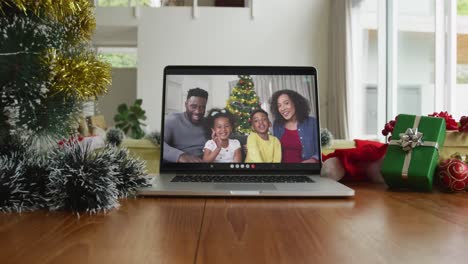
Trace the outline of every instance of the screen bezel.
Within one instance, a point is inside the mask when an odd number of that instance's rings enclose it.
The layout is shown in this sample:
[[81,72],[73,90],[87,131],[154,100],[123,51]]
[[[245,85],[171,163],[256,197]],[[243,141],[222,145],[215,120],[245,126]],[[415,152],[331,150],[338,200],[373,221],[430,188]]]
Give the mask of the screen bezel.
[[[164,144],[160,145],[160,173],[184,173],[223,174],[261,174],[270,173],[273,171],[283,174],[319,174],[321,169],[322,158],[319,154],[320,163],[295,163],[291,164],[285,163],[236,163],[240,165],[244,164],[244,168],[231,168],[231,164],[237,164],[235,163],[171,163],[163,162]],[[266,66],[166,66],[164,69],[161,122],[161,138],[162,144],[164,139],[164,128],[166,105],[165,107],[166,89],[166,79],[168,75],[306,75],[313,76],[315,91],[315,98],[319,99],[317,80],[317,70],[313,67]],[[319,106],[317,101],[315,105],[317,125],[317,135],[320,135]],[[321,153],[320,138],[319,138],[319,153]],[[250,168],[251,164],[255,164],[255,169]],[[245,168],[245,164],[249,164],[249,168]]]

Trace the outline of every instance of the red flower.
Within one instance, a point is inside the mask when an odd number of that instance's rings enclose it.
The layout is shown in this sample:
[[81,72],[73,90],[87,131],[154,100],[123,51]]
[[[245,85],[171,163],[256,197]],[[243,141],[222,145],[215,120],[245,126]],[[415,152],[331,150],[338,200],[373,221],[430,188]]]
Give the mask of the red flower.
[[438,113],[434,112],[433,114],[429,114],[429,116],[435,117],[444,118],[446,122],[446,130],[459,130],[457,122],[453,119],[452,115],[448,114],[448,112],[444,111],[446,112],[442,112]]

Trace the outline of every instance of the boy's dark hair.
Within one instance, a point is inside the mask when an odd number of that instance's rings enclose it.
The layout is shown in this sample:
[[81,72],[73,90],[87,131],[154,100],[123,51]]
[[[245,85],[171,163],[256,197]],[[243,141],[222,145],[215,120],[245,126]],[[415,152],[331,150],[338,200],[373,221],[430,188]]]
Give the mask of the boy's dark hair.
[[192,96],[205,98],[207,101],[208,97],[208,92],[200,88],[196,87],[196,88],[189,89],[187,95],[187,100]]
[[260,113],[258,112],[265,114],[268,118],[268,113],[264,110],[261,108],[256,108],[258,109],[254,109],[250,114],[250,123],[252,123],[254,115],[257,113]]
[[234,130],[236,123],[236,119],[234,115],[227,110],[225,109],[214,108],[209,110],[208,114],[205,121],[205,125],[211,136],[211,128],[213,128],[215,119],[220,117],[224,117],[228,119],[231,125],[233,130]]
[[270,110],[274,117],[275,121],[281,124],[287,123],[283,116],[279,112],[277,104],[279,96],[285,94],[289,96],[294,105],[296,112],[296,117],[298,122],[302,122],[306,120],[309,116],[310,110],[309,101],[301,95],[295,91],[286,89],[284,90],[280,90],[275,92],[272,96],[270,103]]

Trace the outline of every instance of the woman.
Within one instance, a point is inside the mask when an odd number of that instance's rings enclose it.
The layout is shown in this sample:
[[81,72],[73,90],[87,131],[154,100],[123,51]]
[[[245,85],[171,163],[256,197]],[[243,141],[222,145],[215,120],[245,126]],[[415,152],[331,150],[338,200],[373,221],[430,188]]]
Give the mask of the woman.
[[273,126],[273,135],[280,139],[282,150],[282,163],[315,163],[319,162],[318,130],[317,125],[317,120],[313,117],[309,116],[310,111],[309,102],[303,96],[296,92],[291,90],[280,90],[273,94],[270,102],[271,112],[275,119]]

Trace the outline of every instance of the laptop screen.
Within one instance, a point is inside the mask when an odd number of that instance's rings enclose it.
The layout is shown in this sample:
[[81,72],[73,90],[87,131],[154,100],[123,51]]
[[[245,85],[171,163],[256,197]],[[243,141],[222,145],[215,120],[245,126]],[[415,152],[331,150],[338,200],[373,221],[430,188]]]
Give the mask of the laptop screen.
[[161,161],[161,171],[166,172],[172,171],[235,172],[243,171],[256,172],[274,171],[295,172],[302,171],[310,173],[319,172],[321,166],[320,135],[318,109],[318,97],[316,71],[314,67],[252,67],[230,66],[166,66],[164,74],[163,111],[161,135],[163,139]]

